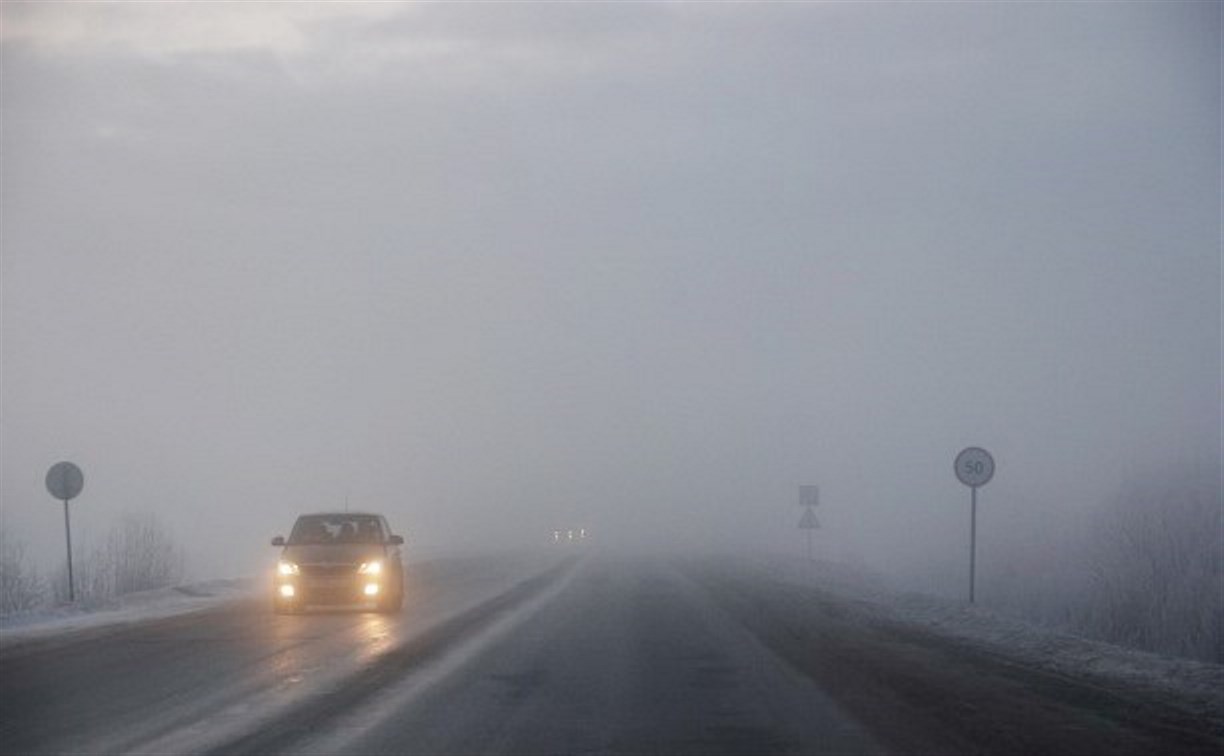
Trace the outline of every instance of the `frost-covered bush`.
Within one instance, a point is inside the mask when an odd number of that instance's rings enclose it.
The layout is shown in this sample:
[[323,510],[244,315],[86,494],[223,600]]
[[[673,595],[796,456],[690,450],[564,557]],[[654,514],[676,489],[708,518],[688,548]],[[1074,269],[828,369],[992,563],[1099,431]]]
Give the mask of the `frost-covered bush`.
[[1176,484],[1133,489],[1099,509],[1084,554],[1089,576],[1088,591],[1074,614],[1074,622],[1081,631],[1107,640],[1147,650],[1224,663],[1224,501],[1219,484]]
[[1034,527],[1010,531],[989,550],[979,569],[978,600],[982,605],[1052,627],[1142,650],[1209,661],[1224,662],[1224,502],[1219,484],[1171,478],[1132,487],[1103,503],[1085,516],[1060,520],[1058,529]]
[[0,533],[0,613],[5,615],[31,610],[42,604],[45,599],[45,586],[36,569],[27,559],[24,542],[11,540],[7,535]]
[[[81,600],[102,600],[134,592],[173,585],[182,577],[184,561],[182,550],[156,517],[151,512],[125,515],[110,528],[104,541],[90,550],[84,559],[74,560],[74,576],[76,597]],[[63,601],[68,598],[66,567],[55,583],[56,600]]]

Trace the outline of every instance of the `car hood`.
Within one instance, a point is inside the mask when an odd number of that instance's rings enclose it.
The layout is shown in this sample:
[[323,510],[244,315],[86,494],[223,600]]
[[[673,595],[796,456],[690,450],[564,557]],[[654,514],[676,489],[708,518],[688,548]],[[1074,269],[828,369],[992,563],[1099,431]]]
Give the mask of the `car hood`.
[[349,563],[354,564],[383,557],[383,546],[376,544],[332,544],[328,545],[287,545],[282,554],[283,559],[299,564],[320,564],[327,563],[340,564]]

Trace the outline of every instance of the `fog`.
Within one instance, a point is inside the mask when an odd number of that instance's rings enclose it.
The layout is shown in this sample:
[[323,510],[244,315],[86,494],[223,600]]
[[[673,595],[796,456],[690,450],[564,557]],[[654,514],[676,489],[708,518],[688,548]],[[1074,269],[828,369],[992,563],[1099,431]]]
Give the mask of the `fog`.
[[1087,524],[1093,508],[1149,480],[1219,482],[1221,457],[1220,12],[1219,3],[629,4],[51,4],[3,3],[0,526],[51,571],[63,560],[63,511],[42,485],[48,466],[66,458],[85,470],[85,491],[72,504],[74,542],[90,544],[125,512],[154,512],[184,546],[193,575],[229,577],[262,570],[298,512],[345,508],[383,512],[418,556],[540,544],[555,527],[586,526],[600,544],[803,552],[798,485],[820,485],[818,553],[959,592],[966,563],[969,491],[953,477],[952,458],[968,444],[990,449],[999,471],[979,493],[980,560],[1033,548]]

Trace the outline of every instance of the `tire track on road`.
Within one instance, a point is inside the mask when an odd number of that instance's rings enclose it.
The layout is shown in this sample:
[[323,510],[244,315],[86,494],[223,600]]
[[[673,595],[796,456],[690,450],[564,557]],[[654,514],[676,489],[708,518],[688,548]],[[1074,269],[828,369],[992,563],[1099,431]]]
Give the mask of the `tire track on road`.
[[377,693],[404,680],[416,670],[477,635],[488,625],[546,591],[574,569],[579,561],[579,557],[571,557],[558,566],[520,582],[509,590],[432,627],[401,646],[385,652],[370,666],[346,678],[335,687],[315,696],[244,734],[231,738],[205,752],[218,756],[232,754],[263,754],[288,750],[298,741],[330,733],[333,721],[355,710]]

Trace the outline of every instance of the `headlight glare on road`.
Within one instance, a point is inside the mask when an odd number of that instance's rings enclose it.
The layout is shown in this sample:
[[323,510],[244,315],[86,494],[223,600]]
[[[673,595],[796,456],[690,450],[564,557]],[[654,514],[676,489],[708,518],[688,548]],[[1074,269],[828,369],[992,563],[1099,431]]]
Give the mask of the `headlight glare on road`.
[[280,561],[278,564],[278,573],[283,576],[295,575],[299,574],[299,568],[297,564],[286,561]]
[[358,571],[360,574],[374,576],[380,575],[382,570],[382,563],[379,561],[372,561],[361,564]]

